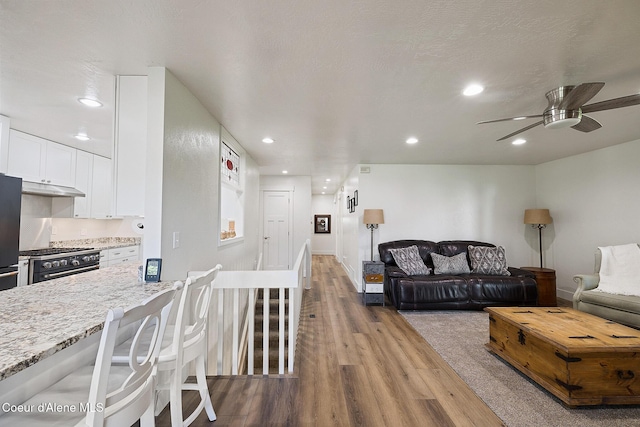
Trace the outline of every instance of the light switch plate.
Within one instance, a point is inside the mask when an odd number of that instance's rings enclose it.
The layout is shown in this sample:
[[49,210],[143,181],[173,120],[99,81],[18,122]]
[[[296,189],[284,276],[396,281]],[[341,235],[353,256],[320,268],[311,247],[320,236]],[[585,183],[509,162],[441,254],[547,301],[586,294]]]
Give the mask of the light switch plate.
[[174,249],[179,248],[180,243],[179,240],[180,237],[179,236],[180,233],[178,232],[173,232],[173,247]]

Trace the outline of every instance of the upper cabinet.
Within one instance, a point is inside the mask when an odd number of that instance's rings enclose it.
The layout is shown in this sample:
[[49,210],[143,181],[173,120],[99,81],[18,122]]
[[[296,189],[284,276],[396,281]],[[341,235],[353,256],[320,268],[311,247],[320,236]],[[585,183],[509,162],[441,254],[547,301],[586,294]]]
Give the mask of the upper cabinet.
[[84,193],[86,197],[75,197],[73,200],[73,217],[78,218],[91,218],[91,207],[93,172],[94,155],[83,151],[77,151],[76,168],[76,175],[75,188]]
[[115,136],[114,173],[114,210],[116,216],[144,216],[147,134],[147,76],[117,76]]
[[8,153],[8,162],[7,173],[12,176],[20,177],[27,181],[71,187],[75,186],[76,156],[77,150],[51,141],[14,130],[10,130]]
[[112,201],[112,164],[110,159],[95,155],[93,161],[93,177],[91,187],[91,218],[113,218]]
[[85,197],[55,197],[52,203],[52,215],[56,217],[69,218],[82,218],[105,219],[114,218],[112,199],[112,163],[110,159],[97,155],[78,150],[77,155],[75,188],[85,193]]

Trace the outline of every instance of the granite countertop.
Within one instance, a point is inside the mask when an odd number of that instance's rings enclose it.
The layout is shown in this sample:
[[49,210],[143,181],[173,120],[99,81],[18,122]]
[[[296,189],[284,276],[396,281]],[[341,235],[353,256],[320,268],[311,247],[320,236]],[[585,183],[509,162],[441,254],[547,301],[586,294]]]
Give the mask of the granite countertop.
[[14,288],[0,292],[0,381],[18,372],[92,334],[102,330],[108,309],[118,307],[129,307],[160,291],[171,287],[174,282],[138,283],[138,266],[140,262],[136,261],[26,286]]
[[100,250],[131,246],[140,245],[141,243],[141,238],[135,237],[110,237],[106,238],[98,238],[60,241],[50,241],[50,247],[75,248],[80,248],[84,247],[88,248],[92,248]]

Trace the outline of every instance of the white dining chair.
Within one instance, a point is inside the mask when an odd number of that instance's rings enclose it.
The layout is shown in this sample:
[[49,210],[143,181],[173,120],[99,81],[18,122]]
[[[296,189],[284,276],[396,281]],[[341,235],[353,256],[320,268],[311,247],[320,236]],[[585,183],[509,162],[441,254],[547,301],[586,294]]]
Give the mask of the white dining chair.
[[[138,305],[128,309],[118,308],[110,309],[107,314],[98,349],[95,365],[82,366],[45,390],[35,395],[22,404],[34,411],[19,413],[7,413],[0,417],[0,425],[15,426],[111,426],[116,427],[129,426],[140,420],[140,427],[155,426],[154,399],[155,376],[159,351],[168,316],[176,291],[182,287],[182,282],[177,282],[173,288],[158,293],[148,298]],[[110,363],[119,331],[132,325],[137,327],[135,337],[130,341],[135,350],[131,353],[141,355],[139,350],[143,331],[151,330],[153,339],[141,358],[132,357],[127,365]]]
[[[186,279],[179,303],[177,307],[176,322],[171,334],[171,344],[161,349],[158,360],[158,371],[167,373],[156,386],[157,390],[169,390],[172,426],[189,426],[201,412],[205,408],[209,421],[215,421],[216,415],[210,397],[206,376],[207,332],[208,317],[213,289],[214,280],[222,267],[219,263],[216,267],[200,275]],[[198,391],[200,395],[200,402],[191,414],[183,419],[182,402],[182,390]],[[187,383],[183,381],[183,368],[194,360],[196,377],[196,383]]]
[[[166,330],[158,361],[157,394],[168,390],[172,426],[189,426],[205,408],[209,421],[215,421],[216,415],[210,397],[206,380],[207,326],[213,283],[222,266],[219,265],[205,272],[199,272],[187,278],[181,293],[169,316],[170,322]],[[198,391],[201,399],[194,411],[183,419],[182,390],[189,391]],[[114,363],[125,363],[130,357],[128,351],[131,347],[128,341],[116,348],[112,359]],[[196,383],[184,383],[183,368],[194,360]],[[145,349],[144,343],[150,341],[150,334],[148,330],[141,341],[141,348]],[[157,407],[155,414],[159,414],[162,408]]]

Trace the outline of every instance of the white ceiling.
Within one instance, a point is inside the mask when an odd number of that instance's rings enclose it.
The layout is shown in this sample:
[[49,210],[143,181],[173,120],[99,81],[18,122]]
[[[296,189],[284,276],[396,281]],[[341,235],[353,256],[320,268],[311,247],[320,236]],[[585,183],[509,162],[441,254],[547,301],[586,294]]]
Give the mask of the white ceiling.
[[[230,1],[214,0],[68,0],[64,1],[0,0],[0,113],[10,117],[12,128],[104,155],[111,153],[115,74],[145,74],[148,66],[166,66],[217,117],[259,164],[261,174],[279,174],[285,168],[293,175],[312,175],[313,193],[320,193],[327,177],[332,179],[331,193],[357,163],[446,164],[536,164],[640,138],[640,106],[591,114],[604,127],[588,134],[569,129],[550,130],[539,126],[522,134],[529,142],[518,147],[495,140],[534,121],[476,125],[476,121],[542,113],[547,104],[544,93],[558,86],[594,81],[606,81],[606,86],[590,103],[640,92],[640,1],[636,0],[455,0],[363,0],[359,1],[329,0]],[[469,82],[480,82],[486,88],[483,94],[469,99],[460,93]],[[82,95],[94,95],[106,105],[93,111],[75,101]],[[94,140],[80,144],[72,136],[83,130]],[[418,137],[420,143],[410,146],[403,143],[408,136]],[[260,142],[267,135],[277,140],[269,145]]]

